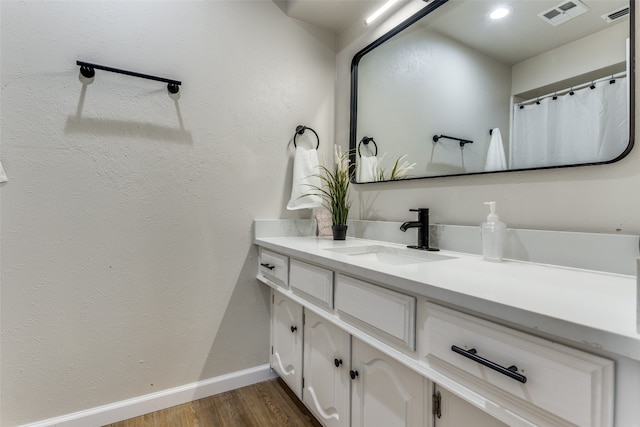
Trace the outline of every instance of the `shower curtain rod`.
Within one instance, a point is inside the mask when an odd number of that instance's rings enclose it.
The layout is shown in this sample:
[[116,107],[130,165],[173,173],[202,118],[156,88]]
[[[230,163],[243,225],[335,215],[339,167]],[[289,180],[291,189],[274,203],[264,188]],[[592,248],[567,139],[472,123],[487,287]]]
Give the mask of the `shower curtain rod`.
[[610,76],[597,79],[576,85],[534,98],[524,101],[517,102],[518,107],[523,107],[535,103],[547,98],[565,94],[570,92],[574,90],[578,90],[595,84],[601,82],[608,80],[614,82],[616,78],[626,77],[627,73],[626,70],[618,73],[613,74]]

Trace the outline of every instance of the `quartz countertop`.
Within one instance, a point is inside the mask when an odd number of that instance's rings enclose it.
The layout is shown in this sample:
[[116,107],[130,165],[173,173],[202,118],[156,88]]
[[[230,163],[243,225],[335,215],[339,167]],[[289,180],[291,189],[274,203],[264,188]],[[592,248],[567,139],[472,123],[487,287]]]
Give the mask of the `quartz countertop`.
[[632,276],[518,261],[488,262],[480,256],[447,251],[437,252],[453,258],[444,260],[398,265],[379,263],[331,250],[358,246],[379,245],[405,249],[405,245],[355,238],[339,241],[321,237],[269,237],[255,239],[256,245],[304,261],[312,263],[384,286],[427,298],[435,302],[455,306],[500,322],[564,339],[591,348],[606,351],[640,360],[640,335],[636,331],[636,278]]

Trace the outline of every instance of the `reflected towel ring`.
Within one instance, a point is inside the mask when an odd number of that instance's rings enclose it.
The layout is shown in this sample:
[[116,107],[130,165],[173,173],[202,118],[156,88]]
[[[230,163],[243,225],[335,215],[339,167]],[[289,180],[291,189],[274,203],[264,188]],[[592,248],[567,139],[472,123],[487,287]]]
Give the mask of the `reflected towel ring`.
[[375,148],[375,151],[373,155],[374,157],[377,156],[378,149],[375,140],[371,137],[364,136],[360,142],[359,143],[357,148],[359,157],[362,157],[360,150],[360,145],[363,144],[368,145],[370,141],[371,142],[372,142]]
[[296,128],[296,132],[295,132],[293,140],[294,145],[297,149],[296,140],[298,135],[302,135],[307,129],[313,132],[316,137],[317,141],[316,151],[319,147],[319,137],[315,130],[312,129],[312,128],[300,125],[299,124]]

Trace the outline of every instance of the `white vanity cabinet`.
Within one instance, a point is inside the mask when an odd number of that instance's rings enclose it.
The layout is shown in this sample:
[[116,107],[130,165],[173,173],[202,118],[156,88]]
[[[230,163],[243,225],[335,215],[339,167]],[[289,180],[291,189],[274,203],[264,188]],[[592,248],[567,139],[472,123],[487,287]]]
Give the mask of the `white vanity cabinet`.
[[263,250],[261,260],[273,265],[280,261],[280,267],[272,269],[261,266],[258,279],[272,288],[272,367],[324,426],[331,427],[454,427],[549,426],[612,427],[614,423],[614,361],[549,340],[480,318],[453,307],[436,304],[421,292],[396,286],[392,278],[387,282],[366,280],[346,263],[323,265],[322,260],[312,264],[295,258],[295,251],[286,256]]
[[383,427],[388,426],[427,427],[429,418],[426,414],[427,388],[428,380],[379,351],[357,339],[353,337],[352,344],[352,355],[350,375],[352,379],[352,418],[351,427]]
[[536,337],[434,304],[425,303],[426,320],[422,340],[424,358],[461,384],[481,390],[488,394],[502,394],[504,403],[522,407],[521,411],[530,413],[530,418],[557,426],[566,425],[575,425],[587,427],[607,426],[613,416],[613,382],[614,366],[613,361]]
[[350,277],[338,274],[336,280],[336,292],[335,303],[336,311],[340,317],[351,323],[355,324],[381,340],[388,342],[401,349],[413,351],[415,347],[416,298]]
[[271,353],[271,366],[298,397],[302,399],[302,371],[303,331],[303,307],[299,304],[279,293],[272,291],[271,336],[272,349]]
[[334,297],[333,288],[333,271],[293,259],[290,260],[290,274],[289,281],[291,290],[305,299],[320,307],[331,310],[333,307]]
[[310,311],[305,311],[304,341],[304,375],[303,402],[326,427],[347,427],[351,424],[349,420],[350,408],[350,379],[349,374],[351,354],[351,338],[349,334],[323,318]]
[[262,248],[259,255],[259,273],[279,286],[288,287],[289,269],[289,258],[285,256]]
[[464,427],[468,426],[477,427],[508,427],[508,425],[503,423],[472,405],[450,392],[437,385],[434,385],[433,393],[436,397],[434,404],[436,407],[433,416],[433,427]]

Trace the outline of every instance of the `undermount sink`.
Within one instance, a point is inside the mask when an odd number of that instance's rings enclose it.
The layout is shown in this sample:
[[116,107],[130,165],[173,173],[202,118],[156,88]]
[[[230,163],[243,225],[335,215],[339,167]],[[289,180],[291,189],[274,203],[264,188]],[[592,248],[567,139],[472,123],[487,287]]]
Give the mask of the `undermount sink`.
[[454,259],[455,257],[444,255],[434,252],[425,251],[417,249],[402,248],[380,245],[368,245],[366,246],[361,246],[334,248],[330,248],[326,250],[351,256],[356,257],[360,260],[364,260],[392,265],[405,265]]

